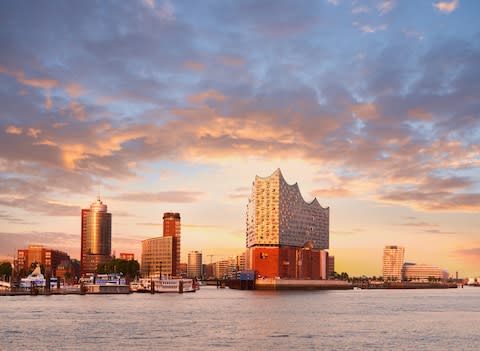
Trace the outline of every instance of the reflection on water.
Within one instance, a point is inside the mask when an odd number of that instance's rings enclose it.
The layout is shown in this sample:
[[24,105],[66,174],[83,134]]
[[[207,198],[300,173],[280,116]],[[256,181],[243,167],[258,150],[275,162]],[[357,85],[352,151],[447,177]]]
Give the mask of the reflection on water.
[[451,349],[478,350],[478,327],[480,320],[480,288],[437,290],[410,290],[294,291],[286,292],[264,291],[244,291],[203,287],[199,292],[192,294],[147,294],[87,296],[44,296],[0,297],[0,350],[85,350],[107,349],[130,350],[290,350],[384,350],[388,349],[407,350],[446,350]]

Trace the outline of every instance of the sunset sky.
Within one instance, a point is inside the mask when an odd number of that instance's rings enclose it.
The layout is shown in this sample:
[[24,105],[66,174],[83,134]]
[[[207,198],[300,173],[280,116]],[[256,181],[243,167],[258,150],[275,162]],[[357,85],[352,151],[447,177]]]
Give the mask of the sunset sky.
[[11,259],[16,249],[37,243],[66,251],[78,259],[80,248],[80,208],[88,208],[99,192],[112,215],[113,250],[133,252],[139,257],[141,240],[162,235],[162,212],[180,212],[182,219],[182,257],[190,250],[202,250],[206,262],[237,254],[245,249],[246,204],[255,175],[268,176],[279,167],[288,183],[298,183],[306,202],[317,197],[321,205],[330,207],[330,253],[336,256],[336,271],[379,276],[384,245],[404,245],[406,261],[437,265],[461,276],[480,276],[480,1],[384,1],[326,0],[304,1],[1,1],[0,11],[0,257]]

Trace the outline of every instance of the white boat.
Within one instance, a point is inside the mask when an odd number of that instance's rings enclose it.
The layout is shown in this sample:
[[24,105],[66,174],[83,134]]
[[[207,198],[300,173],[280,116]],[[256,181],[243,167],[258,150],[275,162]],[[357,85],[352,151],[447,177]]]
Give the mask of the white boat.
[[[23,288],[31,288],[32,286],[37,287],[45,287],[46,285],[46,280],[44,276],[41,272],[41,269],[39,265],[37,265],[33,272],[25,278],[22,278],[20,282],[20,287]],[[50,288],[54,289],[58,287],[58,279],[55,277],[51,277],[50,280]]]
[[151,291],[153,282],[153,289],[155,293],[172,293],[195,292],[196,288],[193,279],[177,278],[163,279],[157,278],[144,278],[140,280],[140,283],[143,288],[139,290],[137,286],[137,291]]

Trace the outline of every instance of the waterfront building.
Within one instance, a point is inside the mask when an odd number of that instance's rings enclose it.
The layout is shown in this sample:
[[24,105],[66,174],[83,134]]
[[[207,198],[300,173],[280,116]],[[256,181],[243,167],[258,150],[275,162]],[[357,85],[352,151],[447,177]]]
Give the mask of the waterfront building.
[[333,274],[335,270],[335,257],[329,255],[328,258],[327,275],[329,277],[333,276]]
[[246,233],[247,263],[248,269],[256,270],[259,276],[271,277],[307,279],[326,279],[327,254],[320,252],[329,248],[329,208],[322,207],[316,199],[309,203],[305,202],[301,194],[297,183],[289,185],[284,179],[279,168],[273,174],[265,178],[256,176],[253,183],[251,195],[248,201],[247,210]]
[[439,280],[443,281],[448,280],[449,275],[447,271],[438,267],[429,264],[425,264],[405,263],[403,266],[402,273],[403,279],[409,281],[419,281],[424,282],[434,280]]
[[174,245],[173,241],[173,237],[158,237],[147,239],[142,241],[141,270],[141,272],[144,277],[155,276],[172,276],[173,270],[172,254]]
[[396,246],[390,246],[384,247],[383,260],[383,279],[386,281],[395,281],[402,280],[402,270],[404,263],[404,247]]
[[178,266],[178,272],[177,276],[183,277],[187,277],[187,270],[188,264],[185,262],[180,262]]
[[246,252],[245,252],[240,255],[237,255],[236,258],[236,270],[238,271],[242,271],[247,269],[246,260]]
[[102,202],[98,195],[96,202],[92,203],[89,209],[81,209],[81,275],[95,272],[99,264],[107,262],[111,260],[111,228],[112,214],[107,212],[107,205]]
[[228,276],[229,268],[231,264],[230,260],[219,260],[221,261],[214,262],[212,267],[213,273],[214,278],[221,279],[225,278]]
[[119,258],[124,260],[128,260],[128,261],[136,259],[134,257],[134,253],[120,253],[120,257]]
[[164,213],[163,220],[163,237],[173,237],[172,266],[174,276],[180,274],[179,269],[181,250],[181,219],[179,213],[174,213],[168,212]]
[[58,266],[56,272],[56,277],[61,280],[62,280],[66,283],[72,283],[77,281],[77,280],[80,276],[80,262],[77,260],[63,260]]
[[200,278],[202,275],[202,252],[196,251],[192,251],[188,253],[187,275],[188,278]]
[[30,269],[34,263],[39,264],[45,268],[45,273],[56,277],[57,268],[63,260],[71,260],[68,254],[62,251],[43,247],[42,245],[29,245],[28,249],[21,249],[17,250],[17,256],[15,268],[17,272],[27,273]]

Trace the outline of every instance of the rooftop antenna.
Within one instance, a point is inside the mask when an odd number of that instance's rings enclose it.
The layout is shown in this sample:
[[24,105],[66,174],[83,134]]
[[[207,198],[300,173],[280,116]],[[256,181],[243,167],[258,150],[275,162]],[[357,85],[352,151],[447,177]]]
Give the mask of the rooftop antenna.
[[97,191],[97,201],[101,201],[101,194],[100,196],[101,192],[101,186],[99,183]]

